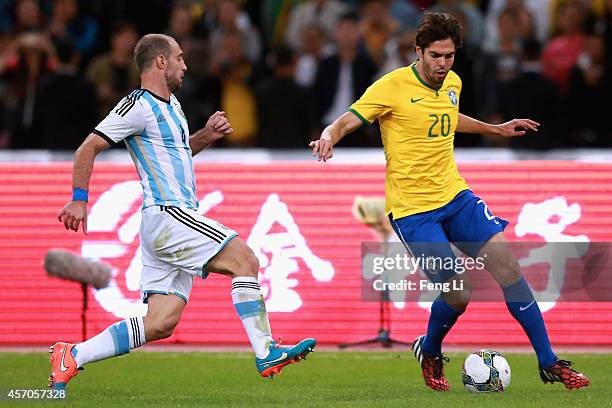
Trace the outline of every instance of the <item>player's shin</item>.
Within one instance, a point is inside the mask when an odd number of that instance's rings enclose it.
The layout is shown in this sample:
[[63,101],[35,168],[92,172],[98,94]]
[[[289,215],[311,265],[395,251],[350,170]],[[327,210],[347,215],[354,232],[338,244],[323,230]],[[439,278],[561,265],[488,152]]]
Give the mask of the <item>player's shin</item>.
[[423,344],[423,351],[433,355],[441,355],[441,347],[443,339],[450,330],[464,310],[460,310],[450,305],[441,294],[433,303],[431,309],[431,313],[428,324],[427,332]]
[[85,364],[128,353],[132,349],[142,346],[145,342],[144,320],[142,316],[126,319],[118,322],[110,326],[105,330],[92,338],[82,343],[77,344],[72,351],[78,367],[84,366]]
[[556,363],[557,358],[551,347],[547,332],[541,312],[530,288],[522,275],[518,281],[507,286],[502,287],[507,307],[514,318],[520,323],[528,337],[536,353],[540,368],[546,368],[550,367]]
[[237,277],[232,280],[232,290],[231,292],[233,303],[247,333],[257,358],[263,359],[269,355],[269,347],[272,341],[271,332],[264,300],[262,296],[257,278],[253,277]]

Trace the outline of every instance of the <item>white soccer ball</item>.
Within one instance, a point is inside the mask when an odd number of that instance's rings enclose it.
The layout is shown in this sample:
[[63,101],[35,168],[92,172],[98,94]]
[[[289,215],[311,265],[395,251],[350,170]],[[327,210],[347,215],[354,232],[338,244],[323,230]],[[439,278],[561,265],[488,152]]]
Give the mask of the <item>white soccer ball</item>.
[[462,379],[466,390],[477,393],[492,392],[502,392],[509,386],[511,377],[511,371],[508,363],[501,353],[492,350],[482,349],[471,354],[465,360],[462,372]]

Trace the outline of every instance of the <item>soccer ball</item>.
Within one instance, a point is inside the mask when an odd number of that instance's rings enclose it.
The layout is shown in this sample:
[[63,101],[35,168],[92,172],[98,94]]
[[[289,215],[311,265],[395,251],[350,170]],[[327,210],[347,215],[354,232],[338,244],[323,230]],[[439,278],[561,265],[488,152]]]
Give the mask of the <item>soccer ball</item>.
[[465,360],[462,372],[462,380],[466,390],[477,393],[492,392],[502,392],[509,386],[511,377],[511,371],[508,363],[501,353],[486,349],[482,349],[471,354]]

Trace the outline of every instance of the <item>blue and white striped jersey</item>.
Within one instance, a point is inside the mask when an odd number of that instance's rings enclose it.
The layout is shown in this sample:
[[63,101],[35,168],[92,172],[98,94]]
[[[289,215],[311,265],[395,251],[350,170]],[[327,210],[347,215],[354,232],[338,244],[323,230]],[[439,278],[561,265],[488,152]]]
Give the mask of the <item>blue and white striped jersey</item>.
[[109,115],[96,126],[94,132],[113,144],[124,141],[137,169],[143,190],[143,209],[154,205],[175,206],[196,210],[198,205],[196,196],[195,177],[191,150],[189,146],[189,130],[185,116],[177,99],[172,95],[166,100],[145,89],[137,89],[122,99]]

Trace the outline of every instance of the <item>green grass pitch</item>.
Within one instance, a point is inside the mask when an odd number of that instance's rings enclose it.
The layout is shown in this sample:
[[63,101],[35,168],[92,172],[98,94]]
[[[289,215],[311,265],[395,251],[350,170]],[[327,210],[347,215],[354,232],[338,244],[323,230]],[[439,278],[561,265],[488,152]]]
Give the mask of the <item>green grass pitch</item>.
[[591,378],[591,385],[585,389],[568,391],[561,384],[545,385],[540,381],[534,356],[530,354],[506,354],[512,373],[511,386],[502,394],[470,394],[463,389],[460,377],[461,364],[467,353],[448,353],[452,361],[445,367],[452,389],[447,393],[435,392],[425,388],[415,360],[407,351],[392,350],[383,352],[317,352],[309,356],[307,361],[285,367],[281,375],[272,380],[259,377],[255,369],[253,356],[249,353],[219,352],[138,352],[92,364],[70,382],[67,401],[61,402],[43,402],[11,401],[5,396],[10,389],[44,389],[49,372],[48,355],[43,353],[0,353],[0,406],[10,405],[19,407],[34,406],[142,407],[165,406],[177,407],[230,406],[242,407],[295,406],[318,407],[507,407],[612,407],[612,388],[609,383],[612,372],[612,354],[563,354],[563,358],[574,361],[578,369],[583,371]]

